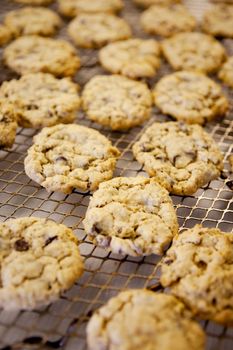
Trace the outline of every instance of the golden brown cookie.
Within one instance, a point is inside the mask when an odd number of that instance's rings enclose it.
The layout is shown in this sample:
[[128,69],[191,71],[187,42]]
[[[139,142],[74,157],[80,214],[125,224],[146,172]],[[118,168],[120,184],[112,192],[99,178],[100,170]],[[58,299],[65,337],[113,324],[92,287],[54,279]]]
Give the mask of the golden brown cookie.
[[130,38],[132,34],[129,26],[125,20],[121,18],[111,14],[98,13],[96,14],[81,14],[73,20],[72,20],[68,26],[68,33],[73,41],[76,45],[85,48],[99,48],[109,43]]
[[165,37],[169,37],[177,33],[184,32],[188,32],[194,30],[196,24],[196,20],[184,5],[180,4],[175,4],[168,7],[162,6],[157,5],[149,7],[141,16],[141,25],[143,29],[146,33],[157,35]]
[[170,292],[184,302],[191,310],[193,314],[205,319],[212,320],[229,326],[233,326],[233,297],[232,293],[233,277],[233,237],[232,233],[226,233],[214,228],[205,228],[200,225],[196,226],[183,232],[176,236],[162,263],[161,282],[164,287],[169,287]]
[[204,73],[209,73],[214,72],[219,69],[226,57],[226,53],[224,47],[215,39],[209,35],[197,32],[189,33],[181,33],[177,34],[172,37],[167,39],[162,42],[162,50],[165,57],[173,68],[176,70],[185,70],[198,71]]

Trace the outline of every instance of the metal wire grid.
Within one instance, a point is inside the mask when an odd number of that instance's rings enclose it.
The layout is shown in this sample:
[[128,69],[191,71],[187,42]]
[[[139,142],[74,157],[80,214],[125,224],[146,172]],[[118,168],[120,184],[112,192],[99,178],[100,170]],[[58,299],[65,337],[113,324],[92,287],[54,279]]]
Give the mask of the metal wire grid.
[[[135,258],[113,254],[94,246],[88,241],[82,226],[82,222],[89,200],[89,194],[76,191],[69,195],[58,193],[48,193],[25,175],[23,163],[26,152],[32,141],[35,130],[20,128],[18,132],[15,144],[11,151],[0,151],[0,220],[3,221],[10,217],[32,216],[45,217],[73,228],[80,241],[80,250],[85,262],[85,272],[75,285],[56,302],[47,307],[31,312],[0,312],[0,350],[21,349],[41,349],[62,348],[66,350],[86,350],[85,327],[88,319],[93,311],[122,289],[149,287],[156,289],[158,285],[158,277],[157,264],[161,259],[154,255],[143,258]],[[177,196],[172,196],[181,228],[188,228],[200,222],[207,227],[218,227],[224,231],[231,231],[233,227],[233,212],[232,191],[226,184],[231,175],[227,157],[232,153],[233,137],[232,107],[229,115],[219,123],[210,123],[206,128],[212,135],[225,155],[224,161],[225,169],[228,179],[221,179],[213,181],[204,189],[200,189],[192,196],[185,197]],[[143,169],[133,158],[131,147],[149,124],[156,120],[161,121],[169,119],[159,114],[154,108],[153,117],[142,127],[137,127],[127,133],[111,132],[95,124],[88,121],[80,113],[78,122],[101,131],[122,151],[122,155],[117,164],[115,176],[135,176],[140,173],[144,174]],[[219,349],[224,350],[232,349],[233,343],[233,330],[208,322],[201,322],[208,336],[207,350],[215,350]],[[83,66],[75,79],[82,85],[92,76],[103,71],[98,65],[96,52],[89,50],[80,50]],[[129,1],[125,1],[126,8],[122,15],[133,25],[135,35],[143,36],[137,24],[139,12]],[[205,0],[187,1],[192,11],[199,16],[208,5]],[[6,0],[1,0],[0,9],[1,16],[12,7],[12,3]],[[15,76],[5,68],[0,73],[1,80]],[[230,53],[233,48],[232,40],[226,40],[225,45]],[[170,69],[164,64],[156,80]],[[233,93],[226,90],[229,97],[233,101]],[[153,81],[148,82],[152,85]]]

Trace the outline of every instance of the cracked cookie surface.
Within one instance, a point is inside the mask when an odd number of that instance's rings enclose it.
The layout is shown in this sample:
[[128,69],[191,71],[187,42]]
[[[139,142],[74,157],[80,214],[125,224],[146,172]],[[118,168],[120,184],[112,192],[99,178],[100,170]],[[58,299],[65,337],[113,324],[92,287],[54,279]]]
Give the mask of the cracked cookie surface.
[[58,15],[53,11],[49,9],[42,7],[24,7],[19,9],[8,12],[5,17],[4,20],[5,25],[11,30],[14,36],[29,35],[34,35],[49,36],[54,34],[58,30],[62,23]]
[[0,101],[0,149],[8,148],[12,147],[13,144],[15,140],[17,128],[17,118],[15,112],[12,107],[7,104]]
[[73,46],[66,41],[40,37],[33,35],[31,36],[26,36],[20,37],[13,42],[4,50],[3,57],[7,66],[19,74],[23,75],[23,74],[40,72],[49,73],[59,77],[66,76],[73,76],[80,67],[80,60]]
[[119,177],[106,182],[102,183],[91,199],[85,218],[83,222],[85,230],[92,241],[99,246],[110,249],[113,253],[120,254],[127,254],[133,256],[140,256],[152,254],[162,254],[166,248],[178,231],[178,226],[176,214],[171,200],[168,195],[167,191],[159,185],[152,179],[141,177],[130,178],[124,177]]
[[197,225],[193,228],[187,230],[176,236],[171,247],[167,252],[162,264],[161,282],[164,287],[169,287],[171,292],[185,303],[192,311],[196,315],[202,318],[211,320],[228,325],[233,325],[233,298],[232,294],[233,276],[233,237],[232,233],[226,233],[214,228],[204,228],[200,225]]
[[207,11],[206,12],[203,17],[202,25],[202,29],[206,32],[214,36],[220,37],[224,37],[233,38],[233,5],[225,4],[220,4],[214,6]]
[[59,8],[59,12],[65,16],[70,17],[74,17],[80,14],[81,13],[114,13],[119,11],[123,8],[124,4],[123,4],[122,0],[93,0],[89,1],[85,0],[59,0],[58,3]]
[[60,124],[52,127],[44,128],[39,134],[34,137],[34,144],[29,148],[27,157],[25,159],[25,172],[31,179],[40,184],[49,191],[59,191],[65,193],[71,193],[73,189],[94,190],[98,188],[100,182],[110,179],[112,177],[116,162],[120,154],[117,148],[113,147],[110,141],[96,130],[75,124]]
[[158,82],[153,91],[154,101],[155,104],[163,113],[171,116],[178,120],[181,120],[191,124],[196,123],[203,124],[217,117],[223,117],[228,110],[229,104],[227,99],[224,95],[221,86],[203,74],[189,71],[181,71],[165,76]]
[[162,42],[162,50],[165,57],[172,67],[176,70],[185,70],[198,71],[204,73],[209,73],[214,72],[219,69],[219,68],[225,59],[226,55],[224,47],[215,39],[211,36],[206,34],[196,32],[190,33],[179,33],[170,38],[167,39]]
[[196,24],[196,20],[184,5],[180,4],[176,4],[168,7],[164,6],[155,5],[148,8],[141,16],[140,22],[143,29],[146,33],[157,35],[165,37],[168,37],[177,33],[183,32],[187,32],[191,31],[195,28]]
[[39,306],[48,304],[59,297],[60,293],[71,287],[76,280],[83,272],[83,264],[78,247],[78,242],[72,230],[63,225],[44,219],[29,217],[24,218],[12,219],[4,223],[0,223],[0,244],[1,248],[0,257],[0,306],[7,310],[14,309],[32,309]]
[[190,195],[196,192],[199,187],[203,186],[212,180],[218,177],[223,168],[223,156],[211,136],[206,133],[203,128],[198,125],[189,125],[179,122],[167,122],[165,123],[154,123],[146,130],[139,140],[133,147],[133,153],[138,162],[144,166],[146,171],[170,192],[179,195]]
[[34,73],[24,75],[18,80],[5,81],[0,88],[0,101],[5,101],[10,104],[17,114],[19,126],[37,128],[46,126],[50,126],[61,123],[70,123],[74,121],[76,112],[79,108],[80,104],[80,98],[78,94],[78,86],[70,80],[70,78],[57,79],[53,75],[44,73]]
[[147,40],[139,39],[129,39],[126,40],[109,44],[100,50],[99,55],[99,59],[102,66],[107,70],[113,73],[117,74],[121,74],[128,77],[133,79],[142,78],[153,77],[157,72],[160,66],[160,48],[159,43],[152,39]]
[[130,38],[132,34],[129,26],[125,20],[112,14],[98,13],[96,14],[81,14],[73,20],[72,20],[68,26],[68,33],[73,41],[76,45],[85,48],[99,48],[109,43]]
[[220,79],[227,85],[232,88],[233,88],[233,56],[232,56],[228,58],[228,59],[223,65],[220,70],[218,74],[219,79]]
[[109,127],[114,130],[121,130],[130,128],[141,124],[150,117],[152,102],[152,95],[146,84],[129,79],[119,75],[98,75],[100,76],[95,76],[86,84],[82,93],[82,106],[86,114],[89,119],[105,126]]
[[98,309],[91,318],[87,327],[87,341],[90,350],[143,350],[147,349],[160,350],[184,350],[188,349],[193,350],[204,350],[205,344],[205,334],[197,322],[193,321],[182,303],[174,297],[169,295],[157,293],[143,289],[132,290],[124,291],[112,298],[103,306]]

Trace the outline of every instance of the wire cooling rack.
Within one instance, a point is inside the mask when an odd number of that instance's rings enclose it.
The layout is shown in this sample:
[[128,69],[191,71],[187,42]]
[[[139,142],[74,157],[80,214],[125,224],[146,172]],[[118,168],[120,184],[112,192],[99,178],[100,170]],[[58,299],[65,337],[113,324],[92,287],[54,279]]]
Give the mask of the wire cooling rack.
[[[23,163],[27,149],[31,144],[35,130],[22,128],[18,130],[15,144],[10,151],[0,151],[0,220],[4,221],[10,217],[35,216],[52,219],[59,223],[65,224],[73,229],[80,241],[80,250],[85,262],[85,271],[81,279],[56,302],[47,307],[31,312],[10,312],[0,311],[0,350],[29,349],[45,349],[86,350],[85,330],[86,324],[93,311],[121,290],[128,288],[136,288],[149,287],[154,290],[159,290],[158,277],[156,268],[160,258],[154,255],[143,258],[134,258],[127,256],[121,256],[110,253],[95,246],[89,242],[83,229],[82,223],[89,201],[89,194],[76,191],[69,195],[58,193],[48,193],[25,175]],[[233,106],[226,118],[220,122],[207,124],[206,129],[218,143],[225,156],[224,160],[225,172],[221,179],[213,181],[206,187],[197,191],[195,195],[186,197],[172,196],[181,229],[191,227],[200,222],[206,227],[217,227],[221,230],[231,232],[233,227],[232,177],[227,159],[232,152],[233,142]],[[162,121],[169,120],[154,109],[152,119],[141,127],[134,128],[128,133],[112,132],[86,120],[81,113],[78,117],[77,122],[94,128],[104,133],[123,154],[117,164],[115,176],[134,176],[144,173],[140,165],[133,159],[132,146],[148,125],[154,121]],[[201,322],[208,336],[207,350],[229,350],[233,348],[233,329],[227,328],[208,322]],[[104,73],[98,63],[97,52],[90,50],[78,50],[82,60],[82,68],[78,73],[75,79],[81,86],[95,74]],[[135,36],[144,36],[139,27],[138,22],[140,11],[129,1],[125,1],[125,9],[121,14],[132,26]],[[203,12],[209,5],[205,0],[185,1],[192,12],[200,18]],[[20,6],[11,1],[0,0],[0,19],[9,10]],[[0,64],[0,81],[13,78],[14,74]],[[164,63],[154,81],[147,81],[151,87],[163,75],[172,70]],[[233,41],[229,40],[223,40],[229,54],[233,54]],[[65,24],[58,36],[66,37],[66,28]],[[233,93],[225,89],[229,99],[233,102]],[[51,6],[56,9],[56,5]]]

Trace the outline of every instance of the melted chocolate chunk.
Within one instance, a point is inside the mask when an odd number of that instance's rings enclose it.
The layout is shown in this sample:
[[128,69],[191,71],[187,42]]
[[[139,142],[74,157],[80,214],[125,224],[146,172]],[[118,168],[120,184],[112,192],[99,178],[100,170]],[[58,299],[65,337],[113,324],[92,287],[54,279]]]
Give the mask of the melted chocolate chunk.
[[20,252],[27,251],[29,249],[29,245],[24,239],[20,239],[16,241],[14,245],[15,250],[20,251]]

